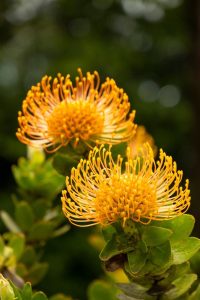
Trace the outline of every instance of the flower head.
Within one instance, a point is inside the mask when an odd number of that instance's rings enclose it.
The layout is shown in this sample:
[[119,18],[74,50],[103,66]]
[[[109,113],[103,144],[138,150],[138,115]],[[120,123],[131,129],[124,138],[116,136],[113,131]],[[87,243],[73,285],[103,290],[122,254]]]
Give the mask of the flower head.
[[135,157],[142,146],[144,144],[148,142],[152,149],[154,153],[154,156],[156,156],[157,152],[157,148],[155,145],[153,137],[147,132],[145,127],[140,125],[141,126],[137,126],[136,132],[135,134],[128,143],[130,157],[134,158]]
[[186,180],[185,188],[180,187],[180,183],[182,179],[183,172],[177,170],[176,163],[172,161],[172,157],[168,156],[160,149],[160,160],[155,163],[153,152],[149,144],[145,144],[136,158],[132,159],[129,154],[127,159],[124,163],[120,155],[115,163],[110,150],[106,150],[102,145],[100,148],[95,147],[90,153],[88,160],[81,160],[77,168],[73,168],[71,172],[71,177],[66,179],[67,191],[63,190],[62,203],[63,212],[70,222],[78,226],[89,226],[97,224],[105,225],[121,219],[125,225],[126,220],[131,219],[137,222],[147,223],[151,220],[163,220],[173,218],[183,213],[189,208],[190,202],[190,192],[188,188],[189,181]]
[[60,74],[51,82],[52,78],[47,76],[43,77],[40,83],[32,87],[22,105],[22,112],[19,112],[19,128],[17,134],[18,139],[24,143],[36,147],[42,147],[51,151],[55,151],[62,146],[64,146],[71,142],[75,145],[80,141],[90,144],[92,142],[101,144],[103,143],[116,144],[128,140],[134,135],[136,126],[133,122],[135,113],[134,111],[128,115],[130,109],[130,105],[127,94],[122,89],[118,88],[114,80],[109,78],[101,85],[99,75],[96,71],[92,74],[88,72],[84,77],[80,68],[79,75],[76,79],[75,87],[73,85],[68,74],[65,78]]

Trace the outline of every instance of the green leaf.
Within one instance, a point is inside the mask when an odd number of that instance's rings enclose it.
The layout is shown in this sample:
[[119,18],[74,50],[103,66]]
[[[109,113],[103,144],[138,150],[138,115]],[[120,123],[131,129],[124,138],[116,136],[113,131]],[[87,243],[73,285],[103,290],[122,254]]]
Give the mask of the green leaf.
[[35,249],[31,246],[26,246],[26,247],[20,260],[23,263],[29,267],[35,262],[36,262],[37,257],[36,256]]
[[143,227],[142,238],[142,239],[146,244],[148,246],[156,246],[161,244],[165,242],[169,239],[172,234],[172,231],[168,229],[160,227],[153,226],[149,226],[147,225]]
[[128,261],[130,269],[132,273],[138,273],[142,268],[144,266],[147,259],[147,253],[145,254],[139,249],[137,249],[133,251],[128,253]]
[[[32,300],[48,300],[47,296],[42,292],[37,292],[33,295]],[[25,300],[24,298],[23,300]]]
[[187,292],[197,278],[197,275],[195,274],[186,274],[181,277],[180,277],[172,282],[172,285],[174,285],[174,287],[168,291],[163,295],[162,300],[171,300],[176,299]]
[[111,225],[109,225],[102,228],[102,233],[105,240],[106,241],[112,240],[111,239],[113,235],[114,234],[116,233],[116,229]]
[[65,153],[56,153],[53,159],[52,165],[56,170],[59,173],[65,176],[69,175],[71,174],[71,170],[72,168],[77,166],[82,156],[78,154],[77,154],[73,151],[69,152],[69,151]]
[[143,240],[139,240],[141,241],[138,241],[137,245],[140,250],[144,253],[146,254],[148,252],[148,248],[146,244]]
[[157,226],[163,227],[172,230],[173,233],[170,238],[171,241],[177,241],[185,239],[190,235],[192,231],[194,226],[195,220],[193,216],[188,214],[184,214],[182,215],[177,217],[173,219],[164,221],[153,221],[152,224],[154,224]]
[[200,251],[198,251],[191,257],[190,262],[191,268],[193,272],[198,274],[199,278],[200,276]]
[[59,174],[57,172],[53,167],[52,164],[52,159],[50,159],[45,162],[45,164],[41,166],[36,175],[36,180],[32,189],[34,194],[34,191],[38,191],[37,192],[36,196],[38,194],[45,198],[46,201],[48,197],[51,201],[55,196],[59,193],[60,193],[63,187],[65,182],[65,178]]
[[33,225],[31,229],[30,228],[29,237],[28,235],[29,240],[45,240],[51,237],[53,233],[54,225],[52,222],[46,221],[41,221]]
[[26,231],[30,229],[33,224],[34,220],[34,215],[31,206],[26,202],[18,202],[17,204],[16,202],[15,216],[17,224],[21,227],[23,231]]
[[113,285],[109,285],[109,284],[105,282],[100,280],[95,280],[97,281],[92,282],[92,284],[90,284],[88,291],[88,300],[104,300],[102,299],[109,300],[116,300],[116,289]]
[[170,243],[168,240],[167,242],[161,245],[154,247],[153,246],[150,250],[149,259],[153,264],[162,268],[171,261],[171,248]]
[[0,214],[0,216],[2,220],[5,225],[11,232],[16,233],[20,233],[21,231],[21,230],[16,223],[9,214],[5,211],[1,211]]
[[48,269],[48,264],[46,263],[36,263],[29,271],[28,275],[27,276],[26,280],[31,282],[32,285],[38,284],[43,278],[45,275]]
[[0,234],[0,255],[3,255],[4,251],[4,249],[5,245],[2,237]]
[[15,300],[15,294],[11,284],[9,282],[0,272],[0,299],[3,300]]
[[[9,283],[12,288],[14,292],[15,298],[17,300],[25,300],[23,299],[22,299],[20,291],[12,282],[10,279]],[[1,300],[3,300],[2,298]]]
[[18,262],[16,266],[16,273],[22,278],[26,278],[27,274],[28,276],[28,271],[27,267],[23,264],[24,263]]
[[[143,299],[147,300],[154,299],[154,298],[150,296],[146,293],[149,289],[149,286],[143,286],[137,283],[132,282],[130,283],[118,283],[117,285],[121,291],[122,290],[125,294],[125,295],[120,295],[118,297],[123,300],[124,299]],[[132,298],[125,298],[124,296],[126,295],[127,296]]]
[[199,284],[196,289],[188,298],[188,300],[199,300],[200,298],[200,284]]
[[[137,276],[143,277],[145,275],[151,273],[151,272],[154,268],[154,267],[150,261],[148,260],[146,260],[145,264],[140,271],[141,272],[138,272]],[[135,276],[135,274],[131,272],[130,267],[128,263],[129,262],[125,262],[124,267],[125,267],[125,271],[131,275],[132,276],[130,277]]]
[[190,266],[189,262],[185,262],[185,263],[178,265],[172,265],[166,273],[167,276],[160,281],[159,282],[159,286],[165,287],[166,286],[171,285],[171,282],[175,280],[175,279],[184,275],[185,274],[190,272]]
[[172,247],[173,263],[176,264],[180,264],[185,262],[191,258],[200,248],[200,240],[197,238],[193,237],[189,237],[189,238],[180,241],[176,243],[172,243],[171,245]]
[[15,166],[12,168],[15,179],[20,188],[23,190],[24,195],[28,195],[30,201],[31,200],[37,198],[37,199],[45,197],[46,200],[50,200],[54,199],[54,196],[58,194],[61,190],[64,184],[64,177],[57,173],[57,171],[53,168],[51,159],[35,164],[32,160],[21,158],[18,162],[18,166]]
[[14,252],[14,255],[19,259],[21,256],[24,250],[25,243],[25,239],[23,235],[21,234],[15,234],[17,235],[12,235],[12,236],[9,241],[8,246],[12,248]]
[[41,201],[41,199],[39,200],[34,201],[34,203],[32,203],[32,207],[34,214],[37,220],[38,219],[42,219],[45,215],[45,214],[49,208],[48,202],[47,201],[42,199]]
[[112,237],[112,239],[107,242],[105,246],[102,250],[99,256],[102,261],[106,261],[113,257],[114,256],[122,253],[126,253],[130,251],[134,250],[135,246],[133,241],[130,241],[128,240],[126,235],[118,235],[114,234]]
[[21,295],[23,300],[31,300],[32,298],[32,288],[30,283],[29,282],[25,284],[22,290]]
[[123,252],[122,248],[121,250],[118,249],[118,245],[115,239],[111,239],[111,240],[107,242],[105,246],[102,250],[99,256],[102,261],[106,261],[113,257],[113,256],[117,255],[121,253],[123,253]]

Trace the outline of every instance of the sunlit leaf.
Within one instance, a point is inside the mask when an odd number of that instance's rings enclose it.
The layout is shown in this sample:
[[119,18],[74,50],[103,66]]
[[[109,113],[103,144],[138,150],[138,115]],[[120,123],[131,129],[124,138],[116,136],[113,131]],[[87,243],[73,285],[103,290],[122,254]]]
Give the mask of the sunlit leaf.
[[182,215],[177,217],[173,219],[164,221],[153,221],[152,224],[166,228],[170,229],[173,233],[170,238],[171,241],[177,241],[182,240],[190,236],[194,226],[195,220],[193,216],[188,214],[184,214]]
[[25,239],[23,235],[21,234],[14,234],[16,235],[12,235],[11,239],[9,241],[8,245],[13,249],[14,253],[14,255],[18,258],[20,258],[24,250],[25,243]]
[[161,244],[165,242],[169,239],[172,234],[172,231],[168,229],[160,227],[152,226],[147,226],[143,227],[142,239],[146,244],[148,246],[156,246]]
[[100,280],[97,280],[93,282],[92,283],[89,287],[88,292],[88,300],[104,300],[102,299],[109,300],[116,300],[116,293],[117,289],[112,285]]
[[139,249],[135,249],[137,250],[132,251],[127,254],[129,266],[132,273],[138,273],[142,268],[144,266],[147,259],[147,253],[145,254]]
[[172,250],[173,260],[174,264],[180,264],[185,262],[191,258],[200,248],[200,241],[198,238],[192,237],[190,237],[188,238],[172,244]]
[[22,201],[17,203],[16,202],[15,216],[17,224],[22,228],[22,230],[26,231],[30,229],[33,224],[34,220],[34,215],[31,206],[26,202]]
[[122,253],[126,253],[130,251],[134,250],[135,246],[134,241],[129,241],[125,235],[119,235],[114,234],[112,237],[112,239],[107,242],[105,246],[101,252],[99,256],[101,260],[106,261],[113,257],[114,256]]
[[55,225],[51,222],[47,221],[41,221],[39,222],[34,224],[30,230],[28,238],[31,240],[45,240],[51,237],[53,232],[54,226]]
[[163,300],[171,300],[176,299],[188,291],[188,290],[197,278],[197,275],[195,274],[186,274],[181,277],[180,277],[172,282],[172,284],[174,287],[165,293],[162,297]]
[[47,296],[42,292],[37,292],[33,295],[32,300],[48,300]]

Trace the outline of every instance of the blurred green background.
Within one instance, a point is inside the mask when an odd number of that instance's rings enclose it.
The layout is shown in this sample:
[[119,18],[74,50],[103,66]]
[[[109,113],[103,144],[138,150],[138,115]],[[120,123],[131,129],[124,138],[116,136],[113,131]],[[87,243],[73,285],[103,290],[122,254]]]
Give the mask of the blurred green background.
[[[192,203],[190,212],[197,218],[196,233],[198,233],[200,214],[198,193],[200,172],[200,136],[199,132],[200,96],[200,2],[196,0],[184,1],[176,0],[0,0],[0,7],[0,126],[1,149],[0,153],[1,167],[1,208],[10,207],[10,194],[15,188],[10,167],[16,162],[18,157],[26,154],[26,147],[19,142],[15,136],[17,125],[17,113],[28,90],[32,85],[40,81],[41,77],[46,74],[54,76],[60,71],[63,75],[70,73],[73,79],[79,66],[84,72],[98,70],[103,82],[107,76],[114,78],[117,82],[118,86],[123,87],[128,94],[133,108],[137,110],[136,123],[143,124],[153,136],[157,145],[173,156],[177,162],[179,168],[184,170],[184,176],[190,179],[191,183]],[[91,280],[103,275],[98,258],[98,254],[87,242],[88,230],[73,228],[65,237],[49,242],[46,256],[50,263],[49,274],[40,286],[49,294],[62,291],[84,300],[86,287]]]

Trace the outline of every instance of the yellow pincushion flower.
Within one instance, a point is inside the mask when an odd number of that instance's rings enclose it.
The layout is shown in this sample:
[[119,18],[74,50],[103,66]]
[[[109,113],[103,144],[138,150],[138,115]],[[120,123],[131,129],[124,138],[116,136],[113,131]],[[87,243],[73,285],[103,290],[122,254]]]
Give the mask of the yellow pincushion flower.
[[154,156],[156,156],[157,152],[157,148],[154,142],[154,140],[152,136],[147,132],[145,127],[140,125],[138,125],[135,134],[128,143],[129,151],[130,151],[130,155],[133,159],[136,156],[139,150],[142,146],[144,144],[148,142],[152,149],[154,153]]
[[120,155],[115,163],[110,150],[106,150],[103,146],[94,148],[89,154],[88,160],[82,159],[77,168],[73,168],[71,172],[71,176],[66,178],[67,191],[63,190],[62,203],[63,212],[70,222],[78,226],[89,226],[97,224],[105,225],[121,219],[125,225],[127,219],[131,219],[137,222],[147,223],[151,220],[163,220],[173,218],[185,212],[190,207],[190,192],[188,188],[189,181],[186,179],[185,188],[180,187],[180,183],[182,179],[183,171],[177,171],[177,167],[175,162],[160,149],[160,159],[155,163],[153,152],[149,144],[145,144],[135,159],[132,159],[129,154],[127,159],[124,163]]
[[71,141],[75,146],[80,141],[90,144],[92,142],[99,144],[103,143],[116,144],[130,139],[134,135],[136,126],[133,122],[135,113],[134,111],[128,115],[130,109],[130,105],[127,94],[122,89],[118,88],[114,80],[109,78],[100,86],[100,80],[99,75],[96,71],[92,74],[88,72],[84,78],[81,69],[78,69],[79,75],[76,79],[75,87],[73,85],[69,75],[63,77],[60,73],[51,84],[52,77],[44,76],[39,84],[32,87],[23,103],[22,108],[18,118],[20,127],[17,132],[17,136],[20,141],[34,147],[42,147],[50,151],[55,151],[62,146],[66,146]]

